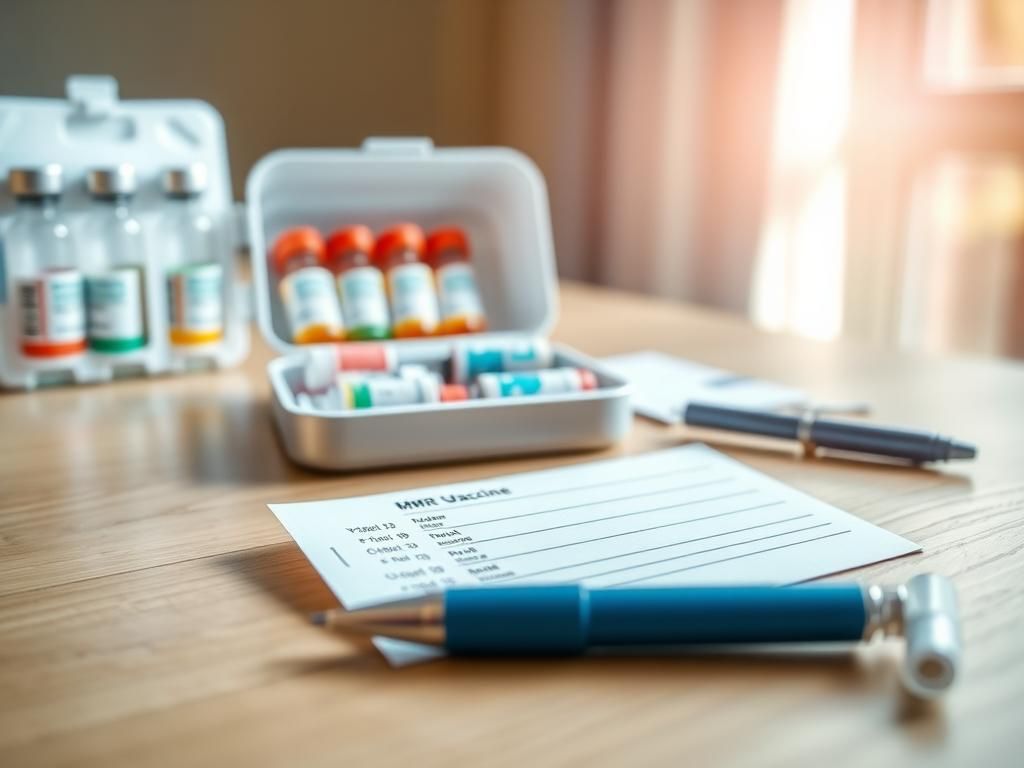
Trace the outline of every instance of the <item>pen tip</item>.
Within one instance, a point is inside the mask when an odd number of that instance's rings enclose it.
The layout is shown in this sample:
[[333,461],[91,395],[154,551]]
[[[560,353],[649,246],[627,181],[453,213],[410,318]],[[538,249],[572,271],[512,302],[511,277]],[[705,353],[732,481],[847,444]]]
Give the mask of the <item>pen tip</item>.
[[327,622],[327,615],[326,611],[321,611],[310,614],[310,619],[311,623],[318,626],[325,626]]
[[962,443],[954,443],[950,446],[949,455],[949,459],[972,459],[976,457],[977,451],[975,447],[971,445]]

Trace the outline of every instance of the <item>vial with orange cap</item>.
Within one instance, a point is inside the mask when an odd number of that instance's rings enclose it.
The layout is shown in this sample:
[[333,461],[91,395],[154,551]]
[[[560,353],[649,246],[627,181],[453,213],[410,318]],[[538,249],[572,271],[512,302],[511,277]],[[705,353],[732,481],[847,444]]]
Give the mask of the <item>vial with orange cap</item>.
[[391,304],[393,337],[402,338],[432,335],[436,332],[439,322],[437,302],[432,270],[423,260],[424,252],[424,234],[419,226],[409,223],[397,225],[378,236],[374,251],[373,262],[384,272]]
[[364,226],[353,226],[335,231],[326,241],[325,262],[335,276],[347,330],[347,338],[355,340],[380,340],[391,336],[387,298],[382,271],[371,262],[375,241],[371,230]]
[[324,243],[321,234],[313,227],[298,227],[283,232],[272,247],[271,256],[276,271],[280,277],[279,289],[294,344],[340,341],[344,339],[344,326],[332,275],[323,265]]
[[462,229],[453,227],[434,230],[426,240],[426,261],[434,271],[441,320],[439,330],[440,334],[456,334],[483,331],[486,327],[486,319],[470,256],[468,239]]

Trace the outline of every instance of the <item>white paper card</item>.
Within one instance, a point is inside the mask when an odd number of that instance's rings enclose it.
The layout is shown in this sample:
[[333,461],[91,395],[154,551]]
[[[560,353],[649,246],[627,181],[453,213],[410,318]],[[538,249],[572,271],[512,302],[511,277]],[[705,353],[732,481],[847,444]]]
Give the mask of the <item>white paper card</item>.
[[724,370],[702,365],[657,352],[647,351],[604,358],[602,362],[611,370],[629,381],[634,390],[632,399],[634,410],[641,415],[670,424],[681,423],[684,406],[690,402],[699,402],[730,407],[758,409],[771,409],[807,403],[807,394],[798,389],[777,383],[741,376]]
[[[706,446],[697,444],[641,455],[462,483],[335,500],[269,505],[272,510],[343,605],[350,610],[418,596],[456,585],[513,584],[579,581],[595,587],[629,585],[793,583],[918,551],[917,545],[774,480]],[[379,642],[378,647],[398,664],[420,659],[413,645]]]

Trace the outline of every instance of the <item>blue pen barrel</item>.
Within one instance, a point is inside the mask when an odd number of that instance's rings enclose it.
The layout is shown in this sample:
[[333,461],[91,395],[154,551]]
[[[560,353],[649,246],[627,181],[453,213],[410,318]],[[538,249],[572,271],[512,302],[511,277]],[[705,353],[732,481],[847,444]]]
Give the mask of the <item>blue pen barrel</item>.
[[488,589],[452,589],[445,596],[446,647],[453,653],[498,654],[579,653],[590,647],[662,645],[856,641],[861,639],[867,617],[862,592],[858,585],[829,585],[663,588],[626,588],[590,591],[576,584]]
[[581,653],[588,645],[589,612],[587,608],[586,590],[578,585],[555,585],[557,586],[450,589],[445,594],[445,612],[446,648],[453,653],[511,654],[550,653]]
[[597,647],[642,644],[716,644],[849,641],[861,639],[866,619],[865,603],[858,585],[808,585],[791,587],[772,587],[768,586],[622,589],[601,590],[590,593],[590,642]]

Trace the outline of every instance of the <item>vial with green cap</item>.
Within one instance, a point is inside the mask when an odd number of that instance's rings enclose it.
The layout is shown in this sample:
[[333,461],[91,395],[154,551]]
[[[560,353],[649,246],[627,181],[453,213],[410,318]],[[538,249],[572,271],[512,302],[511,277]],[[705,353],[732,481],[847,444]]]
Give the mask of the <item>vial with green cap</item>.
[[88,346],[94,352],[110,355],[124,355],[144,348],[147,343],[145,308],[145,255],[142,227],[133,210],[133,201],[137,188],[135,166],[125,163],[113,167],[91,169],[87,175],[87,187],[93,202],[92,215],[83,230]]

